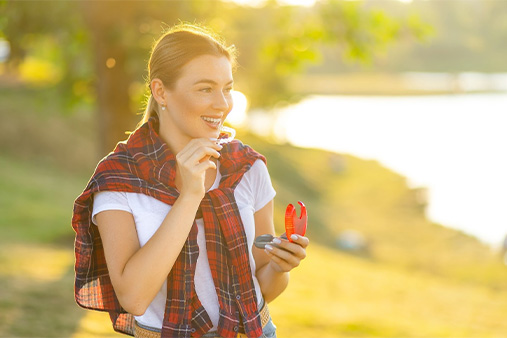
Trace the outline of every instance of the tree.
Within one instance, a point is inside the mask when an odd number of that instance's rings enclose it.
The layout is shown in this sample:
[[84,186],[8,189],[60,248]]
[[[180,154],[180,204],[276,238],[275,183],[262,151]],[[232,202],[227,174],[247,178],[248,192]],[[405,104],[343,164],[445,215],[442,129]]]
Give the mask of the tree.
[[[82,12],[92,41],[94,65],[96,76],[95,80],[98,129],[100,137],[100,147],[103,153],[111,150],[118,141],[125,139],[125,131],[133,129],[134,123],[133,119],[134,115],[130,107],[129,86],[132,81],[132,75],[127,68],[129,46],[125,27],[127,23],[135,24],[139,6],[137,2],[126,2],[118,9],[118,3],[109,1],[97,2],[91,2],[81,1]],[[121,22],[111,20],[113,12],[120,12]]]
[[133,129],[139,118],[131,103],[133,97],[138,108],[140,103],[138,98],[147,93],[147,86],[138,85],[141,78],[146,78],[145,67],[151,45],[160,34],[162,25],[170,26],[180,21],[201,22],[217,31],[236,44],[240,52],[239,61],[240,66],[236,78],[239,87],[249,98],[252,107],[272,107],[282,101],[290,102],[296,99],[289,87],[290,76],[303,70],[308,63],[318,62],[320,55],[319,48],[324,45],[339,45],[345,52],[336,58],[347,57],[367,61],[378,49],[395,40],[405,30],[412,30],[400,19],[392,18],[380,11],[369,9],[361,5],[332,0],[322,2],[312,8],[304,8],[278,5],[276,1],[270,1],[262,8],[251,8],[218,1],[187,0],[183,1],[82,1],[75,2],[52,1],[48,2],[10,2],[2,8],[7,18],[2,31],[13,47],[9,63],[13,69],[29,52],[23,41],[48,37],[54,38],[61,60],[64,75],[57,85],[71,103],[79,101],[87,88],[93,88],[100,142],[100,154],[104,155],[113,148],[116,142],[125,138],[125,132]]

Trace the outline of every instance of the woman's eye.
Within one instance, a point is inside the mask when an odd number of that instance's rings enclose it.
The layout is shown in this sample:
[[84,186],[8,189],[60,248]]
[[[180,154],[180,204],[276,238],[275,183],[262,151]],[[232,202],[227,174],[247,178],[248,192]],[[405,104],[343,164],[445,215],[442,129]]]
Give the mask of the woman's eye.
[[213,90],[211,88],[207,87],[208,88],[203,88],[199,90],[199,91],[207,93],[209,93]]
[[225,87],[224,92],[229,93],[234,89],[231,87],[227,88],[226,89]]

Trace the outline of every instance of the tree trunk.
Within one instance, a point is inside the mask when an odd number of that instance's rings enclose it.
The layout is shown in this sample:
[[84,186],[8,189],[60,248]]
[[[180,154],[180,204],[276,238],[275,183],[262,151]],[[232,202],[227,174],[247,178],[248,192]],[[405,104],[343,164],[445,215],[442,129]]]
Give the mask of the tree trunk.
[[126,68],[128,49],[122,42],[121,37],[122,21],[128,24],[129,20],[122,17],[120,22],[111,19],[118,10],[118,2],[91,2],[83,1],[82,5],[85,21],[91,35],[96,75],[95,83],[97,98],[97,136],[99,140],[99,153],[101,157],[112,151],[118,142],[127,138],[126,132],[135,129],[136,117],[130,107],[129,86],[131,82],[131,77]]

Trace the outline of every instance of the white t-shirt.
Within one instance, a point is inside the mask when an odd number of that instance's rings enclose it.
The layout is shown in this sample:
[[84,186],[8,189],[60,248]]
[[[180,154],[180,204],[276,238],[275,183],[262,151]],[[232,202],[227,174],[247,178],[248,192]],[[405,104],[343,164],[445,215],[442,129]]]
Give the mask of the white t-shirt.
[[[96,225],[95,215],[106,210],[122,210],[133,214],[140,245],[144,246],[157,230],[172,207],[152,197],[138,193],[130,193],[109,191],[94,193],[92,220]],[[252,253],[252,248],[255,235],[254,213],[262,208],[273,199],[276,193],[272,186],[269,174],[266,166],[262,160],[257,160],[244,175],[234,191],[236,201],[245,230],[249,252],[249,259],[257,298],[261,303],[262,297],[258,281],[255,275],[256,268]],[[198,232],[197,239],[199,250],[194,281],[197,295],[216,329],[218,325],[219,315],[219,304],[207,256],[203,219],[197,219]],[[141,324],[156,328],[162,328],[167,294],[167,282],[165,282],[143,315],[134,317]],[[219,170],[213,186],[209,190],[216,189],[219,185],[221,176]]]

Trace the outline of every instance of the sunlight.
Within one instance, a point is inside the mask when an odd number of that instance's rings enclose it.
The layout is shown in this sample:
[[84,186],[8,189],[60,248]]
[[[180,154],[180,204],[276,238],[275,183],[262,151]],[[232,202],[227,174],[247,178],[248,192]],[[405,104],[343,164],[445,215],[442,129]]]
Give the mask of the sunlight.
[[11,49],[8,41],[2,38],[0,38],[0,63],[7,61],[8,57],[9,57]]
[[266,1],[262,0],[227,0],[225,1],[236,3],[236,4],[246,6],[246,5],[254,7],[261,7],[264,3]]
[[[277,0],[277,3],[281,5],[300,6],[306,7],[310,7],[314,5],[318,1],[316,0]],[[237,4],[245,6],[260,7],[264,5],[268,1],[264,0],[225,0],[228,1],[233,2]]]
[[76,330],[72,336],[72,338],[78,338],[101,337],[113,337],[117,336],[119,337],[124,336],[113,331],[111,323],[107,314],[103,312],[93,311],[86,311],[86,313],[79,322],[79,325]]
[[247,115],[246,113],[248,106],[248,102],[246,96],[242,93],[238,91],[232,91],[232,94],[234,105],[226,120],[228,124],[232,125],[234,127],[241,127],[245,123]]
[[[296,6],[307,7],[311,7],[315,5],[319,0],[277,0],[278,5]],[[267,0],[224,0],[226,1],[233,2],[239,5],[246,6],[257,7],[261,7],[266,4]],[[406,4],[412,3],[413,0],[396,0],[402,3],[408,3]]]
[[316,0],[278,0],[278,3],[285,5],[302,6],[306,7],[310,7],[314,5],[318,1]]
[[[277,0],[277,3],[280,5],[292,6],[311,7],[315,5],[319,0]],[[246,6],[257,7],[261,7],[266,4],[267,0],[224,0],[226,1],[233,2],[239,5]],[[398,2],[409,4],[413,2],[413,0],[397,0]]]
[[0,276],[18,277],[22,276],[37,281],[48,282],[60,280],[73,264],[74,258],[71,250],[59,249],[47,246],[39,246],[18,244],[14,245],[3,245],[0,251]]

